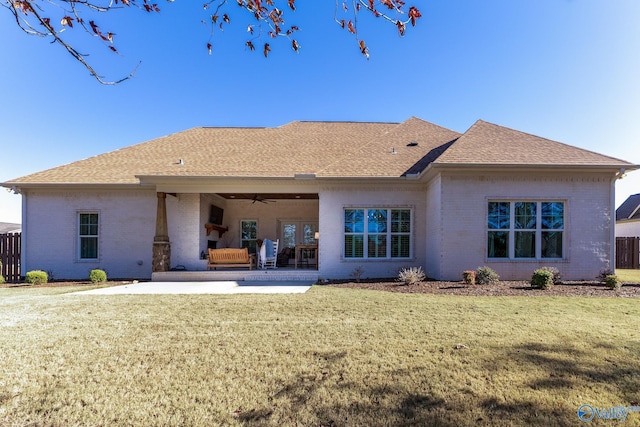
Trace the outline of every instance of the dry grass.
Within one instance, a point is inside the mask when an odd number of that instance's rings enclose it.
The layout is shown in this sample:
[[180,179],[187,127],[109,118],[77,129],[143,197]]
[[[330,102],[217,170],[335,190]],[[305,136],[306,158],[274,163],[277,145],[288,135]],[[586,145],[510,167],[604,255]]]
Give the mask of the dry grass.
[[[316,286],[304,295],[230,295],[94,296],[69,294],[69,288],[0,289],[0,425],[66,426],[70,425],[197,426],[226,425],[370,426],[437,425],[578,425],[577,409],[582,403],[600,407],[627,406],[640,400],[640,307],[635,299],[610,298],[498,297],[464,297],[440,295],[411,295]],[[630,413],[624,425],[640,425],[640,413]]]

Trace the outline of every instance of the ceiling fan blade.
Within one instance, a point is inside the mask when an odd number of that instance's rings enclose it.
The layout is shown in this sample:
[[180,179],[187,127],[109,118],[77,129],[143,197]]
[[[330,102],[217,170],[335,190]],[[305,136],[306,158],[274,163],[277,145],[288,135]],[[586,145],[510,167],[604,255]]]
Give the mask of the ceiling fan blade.
[[257,194],[255,194],[251,200],[253,205],[256,202],[260,202],[266,204],[273,202],[277,201],[276,200],[268,199],[266,199]]

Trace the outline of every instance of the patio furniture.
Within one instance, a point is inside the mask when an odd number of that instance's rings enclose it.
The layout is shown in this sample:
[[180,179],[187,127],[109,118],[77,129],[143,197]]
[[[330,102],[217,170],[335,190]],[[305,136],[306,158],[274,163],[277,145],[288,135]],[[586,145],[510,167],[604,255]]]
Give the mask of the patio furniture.
[[287,267],[289,264],[289,260],[294,257],[293,256],[294,248],[292,247],[286,247],[282,249],[282,251],[278,254],[276,266],[281,267]]
[[[316,258],[316,269],[317,267],[317,254],[318,244],[314,245],[295,245],[295,257],[294,268],[297,269],[299,264],[305,263],[308,268],[310,259]],[[310,255],[311,252],[313,256]]]
[[277,268],[277,258],[279,242],[279,239],[272,241],[268,239],[264,239],[262,244],[258,253],[258,269]]
[[222,267],[249,267],[249,270],[252,270],[255,258],[253,254],[248,254],[248,248],[223,248],[221,249],[208,249],[209,257],[207,265],[207,270],[212,269],[216,269]]

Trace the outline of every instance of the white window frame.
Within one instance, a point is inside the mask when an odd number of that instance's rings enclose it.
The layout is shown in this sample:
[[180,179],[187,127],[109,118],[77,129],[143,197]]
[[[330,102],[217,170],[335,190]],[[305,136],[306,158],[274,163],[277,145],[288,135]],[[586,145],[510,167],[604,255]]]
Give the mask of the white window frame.
[[[567,258],[566,252],[567,250],[567,200],[549,199],[488,199],[486,205],[485,228],[486,232],[485,237],[485,249],[486,259],[492,261],[561,261]],[[562,228],[556,229],[550,229],[542,228],[542,203],[562,203],[563,207],[563,224]],[[536,204],[536,227],[528,229],[515,227],[515,207],[518,202]],[[497,229],[489,228],[489,203],[509,203],[509,228]],[[558,232],[562,233],[562,253],[561,257],[542,257],[542,232]],[[517,232],[533,232],[535,236],[535,256],[531,257],[516,257],[516,239],[515,237]],[[490,232],[508,232],[507,246],[508,252],[506,257],[490,257],[488,244]]]
[[[97,211],[78,211],[76,216],[77,226],[76,230],[77,234],[77,260],[81,262],[94,262],[100,259],[100,244],[101,240],[100,236],[101,232],[101,214]],[[97,224],[91,224],[97,226],[96,234],[81,234],[82,230],[82,224],[81,219],[83,215],[97,215]],[[96,257],[88,258],[90,257],[83,257],[82,249],[83,245],[83,239],[96,239]]]
[[[345,206],[342,211],[342,259],[350,261],[360,261],[364,260],[375,261],[386,261],[409,260],[413,259],[414,227],[414,208],[405,206],[371,206],[367,207],[355,206]],[[381,233],[368,231],[368,213],[373,210],[387,210],[387,217],[386,232]],[[362,210],[364,215],[363,232],[346,232],[345,213],[352,210]],[[368,245],[369,235],[382,235],[386,236],[386,257],[373,257],[368,255]],[[363,256],[359,257],[347,256],[345,249],[345,237],[349,235],[353,236],[358,235],[363,236]],[[410,216],[409,223],[410,228],[408,232],[392,232],[392,211],[408,211]],[[409,239],[408,245],[409,253],[407,257],[400,257],[392,256],[392,240],[393,236],[407,236]]]

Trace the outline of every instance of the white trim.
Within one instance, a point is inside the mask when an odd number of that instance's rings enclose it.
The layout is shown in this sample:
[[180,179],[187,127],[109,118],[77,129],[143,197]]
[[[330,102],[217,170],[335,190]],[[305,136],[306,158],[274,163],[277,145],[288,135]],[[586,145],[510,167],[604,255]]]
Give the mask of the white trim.
[[[486,205],[485,228],[485,257],[487,261],[493,262],[510,261],[508,262],[547,261],[565,261],[567,257],[567,200],[560,199],[500,198],[487,198]],[[515,229],[515,203],[536,203],[536,229]],[[563,225],[562,229],[542,229],[542,203],[563,203]],[[509,229],[490,229],[488,222],[489,214],[488,203],[509,203]],[[562,232],[562,256],[555,258],[542,256],[542,232]],[[515,257],[515,234],[518,232],[534,232],[535,253],[535,257]],[[498,232],[500,231],[508,233],[508,253],[506,257],[490,257],[488,251],[488,238],[490,232]]]
[[[100,260],[101,254],[101,223],[102,221],[101,216],[102,216],[99,210],[76,210],[76,217],[75,221],[76,225],[75,229],[76,241],[76,262],[95,262]],[[93,214],[97,215],[97,235],[80,235],[80,219],[81,215],[93,215]],[[83,258],[81,252],[82,245],[80,240],[84,237],[95,237],[97,240],[97,245],[96,249],[97,253],[97,257],[93,258]]]
[[[341,261],[356,261],[360,262],[383,261],[400,261],[413,260],[414,255],[415,229],[415,208],[411,206],[385,205],[379,206],[343,206],[342,211],[342,221],[341,242],[342,240],[341,257]],[[383,234],[387,237],[386,242],[386,257],[369,257],[367,247],[368,246],[367,237],[369,233],[367,230],[367,210],[386,210],[388,214],[387,219],[387,231],[384,233],[370,233],[373,235]],[[364,216],[363,233],[347,233],[345,230],[345,210],[364,210]],[[363,235],[363,257],[347,257],[345,254],[345,235]],[[410,224],[410,232],[391,232],[391,211],[401,211],[409,211],[410,216],[409,220]],[[391,249],[392,241],[393,236],[409,236],[409,255],[406,257],[393,257]]]
[[640,204],[638,204],[638,205],[631,213],[626,219],[631,219],[635,216],[638,211],[640,211]]

